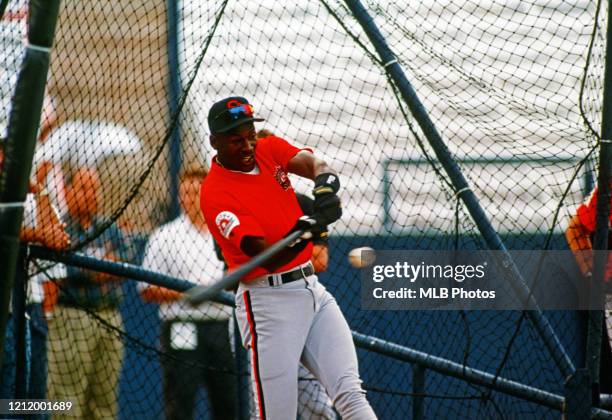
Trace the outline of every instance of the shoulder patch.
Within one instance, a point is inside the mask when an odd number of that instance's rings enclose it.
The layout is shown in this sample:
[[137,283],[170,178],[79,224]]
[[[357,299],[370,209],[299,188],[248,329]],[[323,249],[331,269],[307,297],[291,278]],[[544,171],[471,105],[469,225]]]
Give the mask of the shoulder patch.
[[223,237],[228,238],[232,230],[240,224],[238,217],[233,213],[229,211],[223,211],[217,215],[215,221],[216,225]]
[[291,183],[289,178],[287,174],[282,168],[280,165],[276,165],[274,169],[274,177],[278,184],[286,191],[291,187]]

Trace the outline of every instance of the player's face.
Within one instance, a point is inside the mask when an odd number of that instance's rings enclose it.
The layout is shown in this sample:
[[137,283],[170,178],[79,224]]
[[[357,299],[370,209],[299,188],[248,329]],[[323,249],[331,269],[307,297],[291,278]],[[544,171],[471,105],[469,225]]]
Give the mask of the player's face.
[[227,134],[217,134],[213,142],[213,146],[218,151],[218,158],[221,164],[228,169],[245,172],[253,170],[255,163],[254,145],[256,141],[255,134],[255,129],[253,123],[249,122],[241,125]]

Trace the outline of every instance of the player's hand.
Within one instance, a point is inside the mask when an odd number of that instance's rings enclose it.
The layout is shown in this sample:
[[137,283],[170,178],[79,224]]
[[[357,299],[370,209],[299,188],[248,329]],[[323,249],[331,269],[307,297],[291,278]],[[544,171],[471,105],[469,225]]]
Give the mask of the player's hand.
[[313,238],[313,234],[312,229],[317,226],[317,220],[310,216],[303,215],[299,218],[294,226],[290,230],[287,235],[294,232],[299,230],[303,230],[304,232],[298,239],[298,241],[305,241],[309,240]]
[[311,230],[317,225],[317,221],[313,218],[309,216],[302,216],[297,220],[295,225],[291,228],[287,234],[288,235],[296,231],[300,230],[304,231],[302,235],[295,241],[288,247],[297,252],[298,252],[304,249],[307,245],[309,241],[313,238],[313,234]]
[[342,212],[341,203],[337,193],[340,187],[338,176],[331,173],[319,174],[315,179],[315,186],[313,190],[314,202],[314,212],[313,216],[320,225],[328,225],[340,219]]
[[313,237],[312,240],[315,245],[317,244],[322,245],[327,245],[328,241],[328,235],[329,235],[327,226],[316,224],[312,229],[312,233]]

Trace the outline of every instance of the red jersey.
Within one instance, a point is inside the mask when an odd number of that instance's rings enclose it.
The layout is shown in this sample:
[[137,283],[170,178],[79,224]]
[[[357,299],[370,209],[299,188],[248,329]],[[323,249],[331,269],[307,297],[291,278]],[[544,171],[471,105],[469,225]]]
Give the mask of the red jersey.
[[[222,167],[213,159],[210,171],[200,189],[200,206],[212,234],[219,245],[230,270],[234,269],[243,264],[251,258],[240,249],[240,243],[245,236],[263,237],[268,243],[274,243],[283,238],[294,225],[299,217],[303,215],[287,173],[288,162],[302,149],[296,148],[281,138],[271,136],[258,140],[255,150],[255,160],[258,173],[247,173],[229,170]],[[313,246],[310,244],[290,262],[278,268],[277,272],[283,272],[310,260]],[[264,267],[258,267],[245,276],[243,280],[248,280],[270,273]]]
[[[589,196],[586,202],[582,203],[577,210],[577,215],[581,224],[591,233],[595,232],[596,218],[596,213],[598,190],[596,186]],[[612,226],[612,210],[609,215],[609,226]],[[612,197],[611,199],[611,205],[612,203]]]

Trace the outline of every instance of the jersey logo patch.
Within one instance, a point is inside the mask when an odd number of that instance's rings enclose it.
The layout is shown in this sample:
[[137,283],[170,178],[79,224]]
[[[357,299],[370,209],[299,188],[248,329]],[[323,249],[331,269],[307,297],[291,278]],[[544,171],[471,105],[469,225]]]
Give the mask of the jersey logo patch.
[[286,172],[284,171],[283,171],[282,167],[277,165],[274,169],[274,177],[279,184],[283,189],[284,190],[288,190],[291,186],[291,184],[288,176]]
[[229,211],[223,211],[216,216],[215,222],[222,236],[228,239],[231,232],[234,228],[240,225],[240,222],[237,216],[233,213]]

